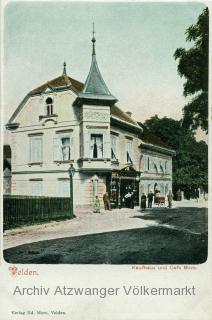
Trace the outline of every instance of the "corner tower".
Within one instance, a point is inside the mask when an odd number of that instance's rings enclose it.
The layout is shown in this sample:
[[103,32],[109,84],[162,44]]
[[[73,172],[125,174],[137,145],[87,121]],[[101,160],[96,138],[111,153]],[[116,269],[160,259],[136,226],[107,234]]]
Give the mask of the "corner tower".
[[89,73],[82,91],[78,94],[77,98],[73,104],[81,109],[81,129],[80,144],[81,148],[80,155],[80,161],[79,163],[82,171],[110,171],[111,150],[110,141],[110,108],[118,100],[112,95],[104,81],[97,64],[95,43],[96,41],[94,34],[95,32],[93,27],[92,48],[92,59]]
[[102,76],[98,67],[96,56],[95,44],[96,40],[94,36],[94,30],[93,28],[92,47],[92,58],[90,70],[85,83],[83,90],[79,95],[79,99],[91,102],[96,104],[113,105],[117,100],[110,92],[102,77]]

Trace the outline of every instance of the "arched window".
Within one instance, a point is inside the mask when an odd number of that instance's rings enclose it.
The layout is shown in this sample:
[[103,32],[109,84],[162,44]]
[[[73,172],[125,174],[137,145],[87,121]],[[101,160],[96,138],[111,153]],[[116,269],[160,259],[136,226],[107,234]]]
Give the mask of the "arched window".
[[49,116],[53,115],[53,101],[51,97],[48,97],[46,100],[46,106],[47,116]]

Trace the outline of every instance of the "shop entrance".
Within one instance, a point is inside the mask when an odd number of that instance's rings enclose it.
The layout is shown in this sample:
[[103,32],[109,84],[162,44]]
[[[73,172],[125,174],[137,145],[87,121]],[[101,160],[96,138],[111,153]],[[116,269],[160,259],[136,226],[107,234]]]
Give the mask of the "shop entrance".
[[139,172],[138,172],[132,167],[129,167],[129,166],[119,171],[113,172],[112,173],[110,182],[108,186],[108,192],[110,195],[111,208],[118,208],[125,207],[126,205],[125,197],[128,192],[132,195],[134,205],[137,206],[139,205]]

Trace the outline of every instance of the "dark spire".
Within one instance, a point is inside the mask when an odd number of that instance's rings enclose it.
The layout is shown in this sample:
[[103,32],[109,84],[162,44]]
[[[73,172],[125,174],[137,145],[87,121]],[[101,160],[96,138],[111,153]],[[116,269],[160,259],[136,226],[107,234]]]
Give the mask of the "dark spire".
[[66,62],[64,62],[63,67],[63,75],[67,75],[66,70]]
[[96,40],[94,35],[95,33],[94,26],[94,22],[93,25],[93,29],[92,34],[93,32],[92,43],[92,60],[90,70],[83,89],[81,93],[79,93],[79,98],[87,99],[102,100],[107,101],[111,104],[115,103],[117,100],[110,92],[105,83],[103,79],[99,70],[96,58],[95,48],[95,44]]
[[92,34],[93,32],[93,36],[91,42],[92,40],[93,46],[92,55],[95,55],[95,44],[96,40],[94,34],[95,34],[95,30],[94,23],[93,21],[93,29]]

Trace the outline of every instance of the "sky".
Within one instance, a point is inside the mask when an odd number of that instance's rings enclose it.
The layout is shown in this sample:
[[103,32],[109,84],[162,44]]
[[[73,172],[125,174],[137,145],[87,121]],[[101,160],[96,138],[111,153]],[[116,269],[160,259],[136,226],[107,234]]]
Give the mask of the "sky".
[[119,100],[117,104],[123,111],[131,111],[135,120],[143,122],[156,114],[160,117],[168,116],[179,120],[182,116],[182,108],[190,99],[183,97],[183,84],[186,80],[179,77],[177,70],[177,63],[173,56],[176,49],[180,47],[188,48],[191,44],[186,42],[185,31],[191,24],[195,24],[199,15],[204,8],[205,4],[188,2],[178,3],[171,2],[165,3],[130,3],[68,2],[39,2],[9,2],[4,11],[4,122],[6,123],[11,115],[28,92],[46,82],[62,74],[63,62],[66,61],[68,75],[77,80],[85,82],[90,67],[92,47],[91,43],[92,31],[92,23],[95,22],[96,52],[99,69],[110,91]]

